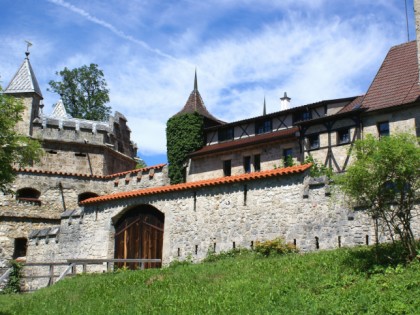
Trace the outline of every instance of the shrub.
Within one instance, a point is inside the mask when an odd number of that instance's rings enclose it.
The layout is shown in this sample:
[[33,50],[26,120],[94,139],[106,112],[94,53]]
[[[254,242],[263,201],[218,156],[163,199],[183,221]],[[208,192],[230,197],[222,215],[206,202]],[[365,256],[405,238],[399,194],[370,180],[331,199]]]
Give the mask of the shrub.
[[15,293],[20,293],[21,291],[21,285],[22,271],[23,265],[20,263],[14,260],[12,260],[10,264],[11,264],[12,270],[9,276],[9,278],[7,284],[2,292],[2,293],[6,294]]
[[236,248],[228,251],[222,251],[218,253],[216,253],[211,249],[208,250],[207,255],[203,262],[214,262],[225,259],[230,258],[234,258],[243,254],[247,254],[251,251],[248,249],[240,248]]
[[331,178],[333,174],[333,170],[330,168],[324,165],[319,163],[310,155],[308,155],[305,159],[303,164],[307,164],[312,163],[312,167],[310,169],[310,176],[315,178],[323,176],[328,176],[326,177]]
[[284,239],[280,238],[277,238],[273,240],[263,241],[257,241],[255,246],[255,250],[256,252],[261,254],[266,257],[273,254],[279,254],[279,255],[291,253],[296,253],[299,251],[298,249],[294,244],[290,243],[286,243]]

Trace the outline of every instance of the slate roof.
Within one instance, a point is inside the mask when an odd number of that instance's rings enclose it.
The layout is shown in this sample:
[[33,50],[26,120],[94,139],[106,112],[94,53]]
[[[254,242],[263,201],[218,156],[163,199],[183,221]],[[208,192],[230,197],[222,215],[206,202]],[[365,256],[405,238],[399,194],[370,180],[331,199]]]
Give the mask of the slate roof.
[[412,103],[418,100],[420,95],[419,76],[416,41],[413,41],[392,47],[389,51],[376,76],[366,94],[362,103],[362,108],[371,111]]
[[29,60],[29,53],[26,53],[26,57],[23,62],[21,66],[18,70],[9,84],[6,88],[4,92],[9,94],[14,93],[34,93],[38,94],[42,99],[43,97],[40,88]]
[[212,153],[222,152],[222,151],[235,149],[266,143],[268,142],[273,143],[286,139],[295,138],[295,134],[299,131],[298,127],[292,127],[294,128],[285,129],[278,131],[261,134],[254,136],[237,140],[233,140],[220,143],[212,145],[208,145],[199,150],[194,152],[189,155],[191,157],[195,157],[205,155]]
[[305,164],[296,166],[264,171],[238,175],[206,180],[173,185],[149,188],[117,193],[113,194],[90,198],[81,202],[80,205],[85,205],[116,200],[124,199],[170,192],[176,192],[205,187],[217,186],[224,184],[232,184],[247,181],[294,174],[302,173],[310,168],[313,164]]
[[58,118],[66,118],[64,119],[72,118],[71,115],[68,114],[63,103],[61,99],[60,99],[55,105],[52,112],[51,117]]

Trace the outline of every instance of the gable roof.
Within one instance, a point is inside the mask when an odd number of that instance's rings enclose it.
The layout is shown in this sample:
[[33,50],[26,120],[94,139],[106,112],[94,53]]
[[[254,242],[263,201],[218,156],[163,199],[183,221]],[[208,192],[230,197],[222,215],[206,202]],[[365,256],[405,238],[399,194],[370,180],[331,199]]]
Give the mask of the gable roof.
[[80,203],[82,205],[94,204],[114,200],[118,200],[143,196],[160,194],[163,193],[176,192],[206,187],[216,186],[224,184],[230,184],[247,181],[293,174],[302,173],[309,169],[313,164],[305,164],[303,165],[293,166],[289,167],[265,171],[251,173],[239,175],[199,181],[187,183],[149,188],[132,191],[118,193],[96,197],[85,200]]
[[369,111],[381,109],[412,103],[418,100],[420,95],[419,76],[416,41],[410,42],[395,46],[390,49],[380,68],[367,92],[362,102],[362,107]]
[[17,93],[34,93],[38,94],[42,99],[43,97],[40,88],[29,60],[29,54],[30,53],[26,52],[26,57],[20,67],[7,87],[4,92],[8,94]]

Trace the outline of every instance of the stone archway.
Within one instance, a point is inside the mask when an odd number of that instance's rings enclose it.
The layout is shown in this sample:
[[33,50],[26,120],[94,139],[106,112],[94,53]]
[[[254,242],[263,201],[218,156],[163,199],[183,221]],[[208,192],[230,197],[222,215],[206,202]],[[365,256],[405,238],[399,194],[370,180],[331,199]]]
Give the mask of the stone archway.
[[[148,205],[139,205],[125,212],[118,220],[115,225],[115,258],[126,259],[132,258],[153,259],[162,259],[163,236],[164,226],[164,214],[152,206]],[[127,267],[131,269],[137,269],[139,264],[135,263],[125,264],[121,263],[117,267]],[[161,267],[161,263],[146,263],[144,268],[156,268]]]

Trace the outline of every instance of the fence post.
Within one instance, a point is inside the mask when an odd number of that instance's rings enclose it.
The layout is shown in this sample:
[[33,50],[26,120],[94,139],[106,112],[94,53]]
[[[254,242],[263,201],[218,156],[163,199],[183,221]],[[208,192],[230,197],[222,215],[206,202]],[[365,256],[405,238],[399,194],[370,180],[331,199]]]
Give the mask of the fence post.
[[50,265],[49,272],[49,282],[47,286],[51,286],[54,282],[54,264],[50,264],[49,267]]

